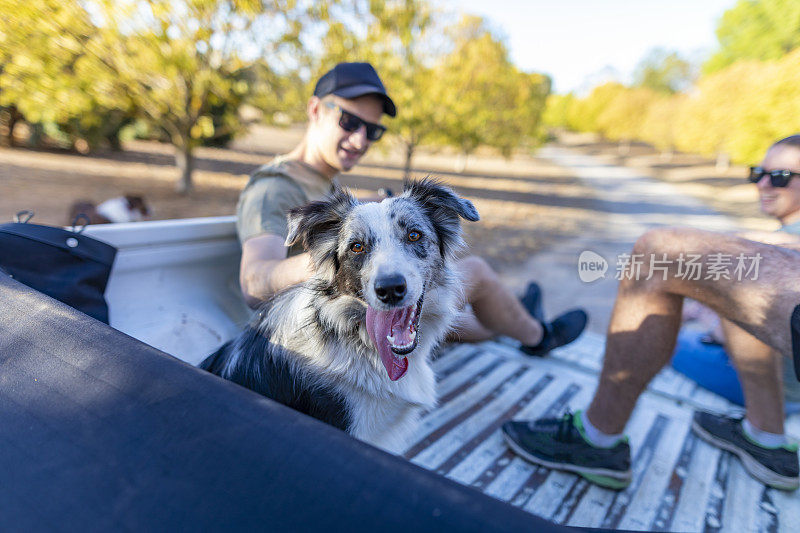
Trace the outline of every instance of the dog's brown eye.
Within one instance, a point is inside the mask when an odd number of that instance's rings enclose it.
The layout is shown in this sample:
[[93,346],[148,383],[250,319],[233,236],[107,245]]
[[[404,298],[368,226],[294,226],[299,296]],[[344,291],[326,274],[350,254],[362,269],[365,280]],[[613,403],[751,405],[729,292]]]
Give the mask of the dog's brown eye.
[[412,242],[414,242],[420,239],[422,235],[417,231],[413,230],[408,233],[408,240]]
[[358,242],[354,242],[356,243],[352,243],[350,247],[351,251],[357,254],[364,252],[364,248],[365,249],[363,244]]

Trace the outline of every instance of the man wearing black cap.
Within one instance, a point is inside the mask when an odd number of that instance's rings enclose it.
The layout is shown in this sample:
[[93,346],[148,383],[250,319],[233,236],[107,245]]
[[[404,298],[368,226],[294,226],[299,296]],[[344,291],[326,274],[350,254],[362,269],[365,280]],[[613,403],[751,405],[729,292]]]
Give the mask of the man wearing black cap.
[[308,279],[312,272],[309,258],[298,246],[288,250],[284,245],[287,229],[286,213],[292,208],[320,199],[330,192],[336,184],[336,174],[353,168],[374,142],[380,139],[386,128],[380,124],[382,115],[396,116],[396,109],[373,67],[367,63],[340,63],[320,78],[307,105],[308,127],[302,142],[289,153],[278,157],[254,172],[242,193],[237,208],[237,229],[242,248],[240,275],[241,288],[249,304],[254,305],[281,289]]
[[[396,116],[396,108],[372,66],[367,63],[340,63],[321,77],[307,106],[308,127],[302,142],[293,150],[256,170],[241,195],[237,209],[237,229],[242,247],[240,282],[246,301],[252,306],[284,288],[307,280],[313,273],[309,255],[296,245],[288,251],[284,244],[287,233],[286,214],[290,209],[324,197],[336,184],[337,173],[352,169],[374,142],[380,139],[386,128],[380,124],[382,115]],[[464,280],[466,301],[472,306],[472,313],[466,313],[453,338],[466,341],[484,340],[500,334],[520,340],[526,353],[540,356],[577,338],[585,327],[587,319],[584,310],[573,310],[548,323],[544,321],[539,286],[531,282],[521,303],[503,285],[498,276],[483,259],[473,256],[461,259],[457,266]]]

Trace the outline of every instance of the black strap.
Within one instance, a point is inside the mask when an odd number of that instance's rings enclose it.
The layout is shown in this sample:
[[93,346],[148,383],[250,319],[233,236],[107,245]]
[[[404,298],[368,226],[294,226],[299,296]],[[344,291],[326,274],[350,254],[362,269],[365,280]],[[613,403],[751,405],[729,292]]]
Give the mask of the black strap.
[[800,382],[800,305],[795,307],[791,316],[790,325],[792,340],[792,351],[794,364],[794,368],[796,379]]
[[76,233],[59,227],[55,227],[26,223],[7,223],[0,225],[0,235],[5,234],[32,240],[47,245],[62,249],[86,259],[109,265],[113,264],[116,253],[116,249],[112,246],[97,239],[81,234],[82,229]]

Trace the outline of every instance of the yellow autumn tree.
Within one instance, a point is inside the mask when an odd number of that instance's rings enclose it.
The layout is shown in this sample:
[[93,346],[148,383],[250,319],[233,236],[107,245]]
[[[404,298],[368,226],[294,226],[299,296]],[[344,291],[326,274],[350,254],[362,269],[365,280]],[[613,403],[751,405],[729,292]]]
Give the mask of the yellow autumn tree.
[[540,74],[520,72],[511,62],[505,45],[490,32],[483,18],[465,15],[450,31],[454,49],[444,57],[434,71],[439,116],[437,138],[440,143],[456,147],[464,157],[463,161],[480,146],[494,147],[507,157],[516,148],[525,144],[533,144],[539,139],[541,115],[550,86],[549,78]]
[[176,164],[180,170],[178,191],[187,192],[192,188],[193,150],[205,140],[232,135],[239,128],[238,107],[253,91],[249,63],[241,58],[241,50],[246,47],[251,54],[278,60],[282,51],[299,49],[301,30],[320,18],[318,7],[299,6],[292,0],[149,0],[143,3],[132,0],[74,0],[25,2],[21,0],[0,0],[3,13],[14,13],[14,21],[6,27],[16,37],[11,68],[4,69],[0,82],[3,98],[13,99],[31,120],[87,120],[85,110],[94,106],[109,112],[94,115],[107,120],[115,112],[132,110],[154,130],[163,134],[175,148]]
[[436,96],[433,85],[432,66],[440,55],[435,42],[441,34],[436,25],[435,11],[426,0],[357,0],[348,4],[345,11],[333,14],[322,39],[323,51],[314,69],[313,80],[340,61],[368,61],[376,68],[389,94],[397,106],[398,114],[387,122],[391,136],[400,142],[405,153],[405,176],[409,175],[414,154],[419,146],[433,138],[438,128]]
[[614,92],[598,115],[596,120],[597,130],[605,137],[612,140],[630,142],[642,138],[642,128],[648,109],[658,100],[658,94],[653,90],[644,87],[628,88],[616,85]]

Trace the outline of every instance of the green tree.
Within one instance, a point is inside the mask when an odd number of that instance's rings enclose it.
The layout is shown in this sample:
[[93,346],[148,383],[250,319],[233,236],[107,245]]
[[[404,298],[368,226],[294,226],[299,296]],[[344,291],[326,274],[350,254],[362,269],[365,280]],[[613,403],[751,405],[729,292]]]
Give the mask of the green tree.
[[631,142],[637,139],[641,139],[644,119],[650,106],[657,100],[658,96],[656,92],[650,89],[642,87],[634,88],[621,87],[598,115],[597,122],[598,131],[608,139],[620,141],[620,149],[627,152]]
[[521,72],[510,62],[505,45],[493,36],[481,17],[465,16],[451,31],[454,47],[453,51],[445,56],[434,71],[437,101],[440,110],[437,142],[457,147],[464,156],[463,161],[480,146],[494,147],[507,156],[520,145],[538,140],[541,115],[550,85],[546,76]]
[[687,96],[682,93],[672,95],[660,95],[651,104],[645,112],[641,126],[640,139],[647,142],[662,151],[663,159],[671,159],[676,146],[677,138],[680,132],[677,126],[677,117],[685,103]]
[[243,74],[252,91],[246,97],[245,102],[259,111],[262,116],[262,121],[268,124],[286,125],[301,122],[306,118],[306,103],[308,95],[312,90],[301,75],[300,68],[283,69],[276,72],[264,59],[258,59],[247,67]]
[[[541,129],[540,118],[550,86],[550,79],[540,74],[520,72],[510,63],[505,45],[491,35],[483,20],[477,17],[466,17],[450,28],[439,25],[449,19],[447,15],[438,13],[424,0],[371,0],[367,2],[354,2],[348,16],[333,16],[322,41],[325,53],[315,71],[319,74],[339,61],[352,61],[356,58],[371,62],[377,69],[398,109],[398,116],[389,122],[390,133],[401,142],[405,155],[405,176],[409,175],[415,150],[424,143],[455,146],[466,155],[481,145],[492,146],[507,154],[516,147],[537,137]],[[354,16],[363,24],[357,27],[351,23]]]
[[397,117],[390,121],[391,130],[402,143],[405,153],[404,175],[406,179],[410,174],[414,152],[419,146],[434,136],[438,128],[437,117],[439,111],[437,107],[432,65],[437,55],[435,40],[437,36],[433,8],[423,0],[369,0],[369,7],[372,23],[367,27],[366,42],[368,49],[366,55],[377,68],[398,110]]
[[91,40],[91,51],[115,77],[115,83],[104,92],[123,91],[131,97],[148,121],[164,131],[176,150],[176,163],[181,173],[178,190],[186,193],[192,188],[193,150],[207,139],[234,134],[240,125],[236,115],[239,105],[251,91],[244,72],[248,64],[240,57],[243,46],[258,50],[260,55],[271,57],[282,47],[297,47],[303,26],[311,13],[295,9],[293,0],[149,0],[145,6],[133,1],[102,0],[98,39]]
[[634,85],[651,89],[662,93],[673,94],[686,89],[690,87],[696,77],[692,64],[683,58],[676,52],[671,52],[662,48],[654,48],[638,64],[634,72]]
[[1,32],[4,36],[4,66],[0,75],[0,104],[19,111],[32,123],[58,125],[74,141],[94,144],[132,114],[131,101],[124,94],[110,105],[103,105],[97,97],[93,88],[95,84],[103,82],[103,73],[97,69],[98,63],[85,52],[85,45],[90,40],[95,28],[88,13],[76,2],[59,2],[48,0],[32,3],[25,3],[18,0],[0,0],[0,8],[4,12],[13,12],[15,17],[3,19]]
[[769,60],[778,59],[800,46],[800,3],[796,0],[740,0],[735,6],[724,13],[717,27],[716,33],[720,48],[705,64],[703,68],[705,73],[714,73],[742,59]]
[[590,132],[599,132],[598,118],[610,103],[614,99],[626,90],[625,86],[617,82],[607,82],[594,88],[587,97],[577,100],[576,104],[571,111],[571,121],[574,125],[577,131]]
[[[100,109],[107,112],[93,115],[108,118],[121,111],[123,119],[130,110],[147,121],[153,130],[161,131],[175,148],[176,163],[180,171],[179,192],[187,192],[192,188],[193,150],[200,144],[232,136],[241,125],[237,115],[239,105],[255,91],[247,72],[249,63],[241,58],[243,49],[253,56],[276,58],[284,51],[299,49],[301,31],[322,12],[316,8],[295,7],[294,0],[147,0],[43,1],[28,5],[20,0],[0,0],[12,4],[16,22],[12,26],[18,45],[12,60],[15,70],[6,69],[2,78],[3,97],[19,103],[24,114],[32,120],[50,120],[61,124],[87,120],[87,110]],[[273,60],[266,68],[272,71],[277,66]]]
[[368,61],[375,67],[397,107],[398,116],[388,121],[389,132],[400,143],[405,154],[405,177],[409,176],[415,151],[421,144],[434,140],[439,128],[438,118],[441,114],[433,69],[435,62],[441,57],[442,31],[437,27],[433,8],[424,0],[369,0],[350,4],[352,10],[341,16],[331,15],[332,20],[322,40],[325,52],[315,71],[317,76],[340,61]]

